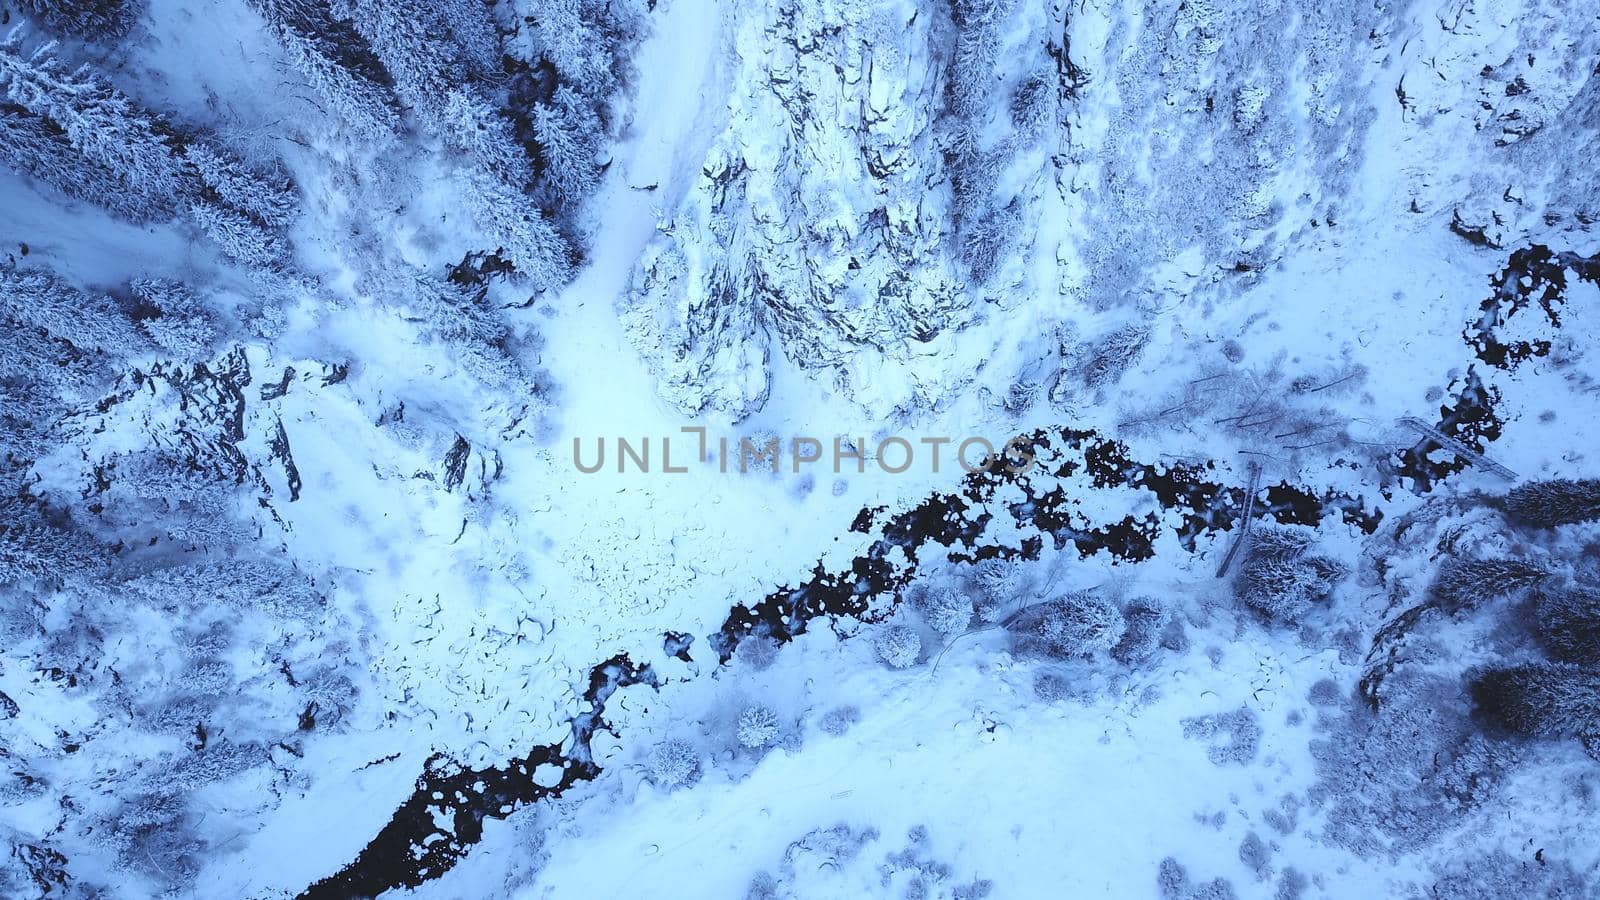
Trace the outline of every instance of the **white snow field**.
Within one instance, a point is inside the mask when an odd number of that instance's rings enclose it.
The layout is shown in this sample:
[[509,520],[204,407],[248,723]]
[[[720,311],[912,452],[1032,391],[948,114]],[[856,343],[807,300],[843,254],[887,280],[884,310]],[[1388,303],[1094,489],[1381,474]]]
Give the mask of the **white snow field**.
[[1157,0],[1122,4],[1066,0],[219,0],[11,0],[0,8],[0,897],[431,898],[1600,898],[1600,468],[1600,347],[1600,8],[1567,0]]

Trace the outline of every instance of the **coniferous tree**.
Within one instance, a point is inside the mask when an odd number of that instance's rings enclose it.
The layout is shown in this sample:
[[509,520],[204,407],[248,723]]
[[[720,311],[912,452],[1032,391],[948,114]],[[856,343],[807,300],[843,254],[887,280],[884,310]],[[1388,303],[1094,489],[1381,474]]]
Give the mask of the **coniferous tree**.
[[19,28],[0,41],[0,82],[12,102],[59,125],[68,143],[86,157],[117,173],[130,189],[140,192],[151,204],[167,204],[168,215],[189,192],[189,186],[176,153],[181,143],[174,132],[156,117],[148,114],[85,66],[69,71],[55,57],[55,43],[47,43],[31,52],[24,52]]
[[1507,514],[1514,520],[1527,525],[1544,528],[1600,520],[1600,479],[1553,479],[1532,482],[1518,486],[1509,492],[1504,501]]
[[34,114],[14,103],[0,103],[0,166],[39,181],[73,198],[99,206],[117,217],[137,224],[165,217],[171,213],[166,201],[156,202],[141,192],[129,190],[119,175],[102,164],[79,153],[67,139],[64,130],[50,119]]
[[335,0],[332,11],[346,20],[363,36],[388,73],[401,101],[419,113],[429,125],[435,127],[442,121],[451,95],[463,86],[472,68],[464,61],[463,51],[451,40],[452,29],[438,6],[426,0]]
[[124,35],[136,20],[139,12],[139,4],[128,0],[18,0],[19,7],[49,29],[78,37],[94,39],[115,38]]
[[0,312],[0,383],[11,385],[13,402],[36,410],[41,403],[55,406],[61,398],[77,398],[98,382],[97,371],[85,353],[64,340],[51,336],[42,328],[18,322]]
[[435,0],[433,5],[474,76],[478,78],[492,78],[502,71],[502,50],[500,37],[488,5],[481,0]]
[[159,606],[171,609],[193,609],[215,602],[238,608],[259,609],[280,618],[306,618],[318,612],[324,603],[322,594],[305,575],[285,565],[263,559],[237,559],[225,561],[194,563],[156,571],[128,581],[127,587]]
[[1536,630],[1549,655],[1560,661],[1590,665],[1600,664],[1600,591],[1582,587],[1542,593],[1536,605]]
[[144,278],[130,282],[130,292],[145,308],[138,325],[156,344],[184,360],[197,360],[210,354],[217,336],[216,320],[188,287],[177,281]]
[[564,80],[582,82],[595,69],[596,55],[601,46],[583,16],[582,0],[539,0],[526,5],[524,25],[539,57],[554,68]]
[[505,323],[487,303],[482,289],[474,289],[413,272],[402,272],[373,284],[364,284],[363,288],[375,294],[384,293],[393,298],[402,298],[416,319],[428,325],[434,332],[446,340],[477,344],[498,345],[510,335]]
[[904,624],[887,625],[877,633],[874,644],[877,657],[892,668],[906,668],[914,665],[920,656],[922,647],[920,637],[914,628]]
[[754,704],[747,707],[738,718],[736,729],[736,737],[740,745],[749,749],[760,749],[771,745],[777,741],[781,730],[781,724],[777,715],[770,707],[760,704]]
[[48,334],[81,349],[126,355],[147,346],[126,315],[107,296],[79,291],[53,274],[45,271],[0,267],[0,317],[43,330]]
[[266,228],[277,230],[287,226],[297,207],[293,182],[281,168],[268,172],[252,171],[238,158],[207,141],[192,140],[182,148],[184,156],[194,168],[208,192],[218,203],[226,205],[254,219]]
[[959,634],[966,630],[974,615],[974,606],[969,598],[955,590],[944,589],[930,592],[920,604],[925,619],[933,630],[945,636],[951,636]]
[[117,463],[112,480],[112,489],[100,502],[108,508],[101,518],[113,523],[119,513],[122,519],[153,526],[175,539],[199,546],[225,548],[248,541],[256,532],[251,522],[240,516],[240,496],[237,484],[212,472],[203,471],[173,456],[154,454],[127,458]]
[[0,584],[35,578],[53,578],[91,574],[101,567],[102,558],[93,543],[76,533],[54,527],[15,500],[0,504]]
[[1030,585],[1022,567],[1010,560],[995,558],[981,561],[973,568],[973,576],[979,595],[974,604],[979,619],[987,624],[997,623],[1009,613],[1024,603],[1030,593]]
[[280,263],[287,253],[281,237],[296,209],[296,199],[292,182],[280,168],[269,172],[253,171],[241,160],[209,141],[194,139],[184,146],[183,155],[201,188],[188,209],[190,216],[213,240],[227,256],[248,265],[271,266]]
[[543,162],[540,179],[555,206],[575,205],[592,193],[599,181],[597,141],[602,127],[594,114],[571,88],[563,86],[558,88],[550,104],[536,104],[533,117],[534,134]]
[[1064,659],[1076,659],[1112,649],[1121,639],[1126,626],[1119,608],[1109,600],[1088,591],[1080,591],[1043,603],[1027,607],[1008,617],[1004,622],[1005,627],[1015,636],[1019,649]]
[[1535,738],[1600,736],[1600,675],[1591,668],[1564,663],[1534,663],[1509,667],[1478,670],[1470,675],[1470,692],[1478,713],[1488,721],[1514,734]]
[[308,84],[328,105],[329,114],[358,133],[374,137],[392,133],[399,124],[390,77],[362,35],[348,21],[334,16],[326,4],[312,0],[250,0],[250,5],[256,9],[283,48],[290,63],[305,77]]
[[205,200],[197,200],[188,207],[189,216],[221,250],[226,256],[238,262],[255,266],[270,266],[281,260],[285,252],[277,234],[251,217],[230,206]]
[[99,373],[85,361],[85,354],[63,341],[51,337],[39,328],[19,324],[0,314],[0,484],[4,484],[50,449],[47,437],[50,428],[69,408],[67,401],[81,399],[99,381]]
[[455,148],[467,154],[469,162],[478,166],[507,186],[520,191],[533,180],[533,172],[527,153],[517,141],[510,123],[477,92],[458,91],[449,96],[445,111],[447,139]]
[[1295,624],[1317,604],[1328,601],[1338,583],[1347,573],[1342,563],[1312,550],[1315,533],[1311,529],[1297,526],[1262,526],[1252,530],[1247,558],[1235,582],[1235,593],[1243,603],[1271,621],[1286,624]]
[[947,96],[953,111],[960,116],[972,116],[986,108],[991,98],[985,84],[994,80],[999,49],[998,28],[1003,0],[955,0],[951,8],[953,21],[957,30],[955,52],[949,76]]
[[571,272],[568,247],[554,225],[520,192],[481,172],[466,172],[460,180],[465,198],[480,224],[499,245],[500,254],[512,263],[520,273],[540,287],[559,286],[569,280]]
[[1431,588],[1432,595],[1450,612],[1470,610],[1487,601],[1513,596],[1537,586],[1550,576],[1550,571],[1526,561],[1514,559],[1452,560],[1441,569]]
[[692,785],[700,779],[702,769],[699,755],[692,744],[680,739],[669,739],[654,747],[646,764],[646,771],[657,786],[669,790]]
[[1164,632],[1172,620],[1172,612],[1169,606],[1151,597],[1131,599],[1121,610],[1126,627],[1121,638],[1111,650],[1112,657],[1122,663],[1133,666],[1150,658],[1160,646]]
[[569,249],[564,239],[526,197],[528,164],[506,123],[470,77],[471,69],[462,50],[450,38],[455,33],[449,17],[465,0],[442,7],[419,0],[342,0],[338,9],[366,39],[391,76],[398,96],[450,145],[467,153],[473,164],[459,176],[464,197],[475,218],[519,272],[541,288],[563,284],[570,275]]

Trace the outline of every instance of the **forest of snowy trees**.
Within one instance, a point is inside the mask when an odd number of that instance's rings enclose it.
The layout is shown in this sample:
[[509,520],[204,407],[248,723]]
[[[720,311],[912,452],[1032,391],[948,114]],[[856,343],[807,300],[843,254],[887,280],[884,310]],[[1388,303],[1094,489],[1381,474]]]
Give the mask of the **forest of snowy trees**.
[[[95,711],[72,731],[9,746],[0,794],[5,803],[56,806],[49,841],[6,834],[0,895],[94,891],[84,848],[155,892],[184,885],[233,826],[196,829],[196,798],[219,783],[247,781],[264,805],[296,779],[292,764],[307,733],[339,728],[358,700],[364,651],[322,582],[283,553],[268,509],[284,488],[262,472],[287,451],[281,423],[266,452],[250,448],[246,410],[259,387],[241,342],[271,331],[300,303],[328,295],[297,257],[295,241],[309,202],[294,172],[316,160],[395,159],[354,176],[366,191],[404,197],[406,158],[429,153],[476,224],[483,270],[525,292],[558,290],[584,257],[580,211],[603,173],[644,12],[626,3],[435,3],[418,0],[249,0],[308,101],[302,129],[276,145],[230,133],[227,120],[169,111],[144,98],[126,63],[147,36],[138,0],[22,0],[6,9],[0,47],[0,167],[22,181],[4,186],[6,207],[24,191],[69,208],[93,207],[109,221],[194,241],[206,276],[188,281],[159,269],[111,282],[23,243],[0,258],[0,620],[9,665],[24,664],[58,692],[85,698]],[[361,278],[380,303],[397,304],[476,365],[480,377],[532,381],[510,351],[511,334],[486,296],[486,279],[374,259]],[[141,395],[155,397],[154,422],[121,440],[82,451],[116,408]],[[26,695],[0,693],[5,718],[36,716],[53,691],[42,687]],[[79,493],[61,493],[50,474],[66,464],[93,474]],[[79,777],[118,783],[116,792],[75,797]]]

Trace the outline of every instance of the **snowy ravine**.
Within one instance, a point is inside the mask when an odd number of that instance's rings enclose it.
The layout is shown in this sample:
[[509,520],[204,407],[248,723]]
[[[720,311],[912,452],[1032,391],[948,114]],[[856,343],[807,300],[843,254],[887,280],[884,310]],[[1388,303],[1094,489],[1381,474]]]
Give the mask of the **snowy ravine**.
[[0,897],[892,897],[1407,898],[1600,897],[1600,851],[1587,836],[1600,808],[1600,382],[1593,363],[1600,313],[1600,10],[1554,0],[1094,4],[1048,0],[506,0],[0,1]]

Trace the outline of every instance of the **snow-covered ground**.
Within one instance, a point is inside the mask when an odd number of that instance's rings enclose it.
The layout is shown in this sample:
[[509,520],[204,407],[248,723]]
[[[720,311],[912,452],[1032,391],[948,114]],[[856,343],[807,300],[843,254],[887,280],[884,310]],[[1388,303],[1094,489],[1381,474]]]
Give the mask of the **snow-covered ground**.
[[[120,40],[67,38],[58,51],[173,123],[164,147],[211,135],[258,168],[281,164],[298,204],[270,264],[247,262],[196,213],[131,225],[36,172],[0,176],[2,275],[46,270],[149,321],[136,278],[188,284],[221,337],[187,360],[159,341],[85,354],[9,280],[0,313],[12,335],[0,377],[7,444],[0,713],[5,889],[19,896],[292,896],[551,897],[1600,897],[1600,851],[1592,843],[1600,698],[1574,701],[1591,726],[1508,737],[1473,692],[1482,668],[1546,661],[1545,598],[1582,595],[1600,576],[1593,523],[1534,528],[1497,499],[1515,484],[1594,475],[1600,195],[1594,177],[1600,11],[1542,0],[1325,4],[659,0],[606,4],[351,2],[326,9],[237,0],[209,9],[156,0]],[[541,128],[577,74],[609,80],[587,194],[550,201],[564,168],[548,133],[518,139],[534,182],[516,213],[558,223],[576,261],[569,280],[544,284],[509,247],[526,236],[469,198],[476,175],[506,164],[470,103],[501,103],[496,128]],[[294,39],[321,33],[352,72],[381,68],[399,129],[376,138],[355,130]],[[317,611],[281,618],[263,597],[297,597],[286,574],[242,608],[226,583],[185,607],[167,573],[266,561],[315,585]],[[109,575],[28,566],[25,525],[86,535]],[[1466,560],[1536,565],[1539,581],[1463,599],[1438,586]],[[185,456],[190,476],[215,463],[232,478],[223,494],[134,485],[139,460]],[[1040,464],[1019,476],[967,474],[955,447],[1022,436]],[[96,366],[34,440],[17,386]],[[472,74],[475,34],[495,19],[507,71]],[[740,471],[740,438],[779,442],[779,471]],[[1483,342],[1550,342],[1519,365],[1471,343]],[[37,99],[12,86],[6,122],[33,121]],[[1230,558],[1252,483],[1255,537]],[[1470,464],[1411,419],[1488,456]],[[813,439],[821,460],[793,465],[794,440]],[[523,270],[474,277],[471,259]],[[836,439],[865,454],[835,465]],[[213,184],[184,203],[231,197]],[[621,439],[649,458],[623,466]]]

